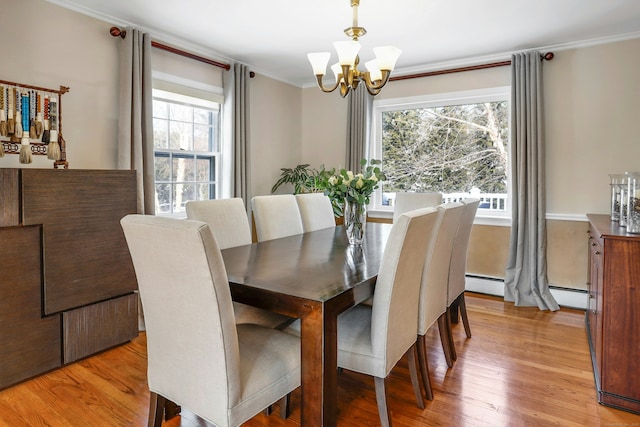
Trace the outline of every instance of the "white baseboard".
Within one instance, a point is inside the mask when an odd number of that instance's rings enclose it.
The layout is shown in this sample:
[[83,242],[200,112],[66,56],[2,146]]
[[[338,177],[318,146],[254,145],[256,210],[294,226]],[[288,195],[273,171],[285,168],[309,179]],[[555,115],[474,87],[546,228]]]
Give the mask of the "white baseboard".
[[[588,306],[588,294],[583,291],[563,288],[551,287],[550,291],[560,306],[579,309],[586,310]],[[465,289],[468,291],[504,297],[504,280],[475,277],[468,276],[466,279],[466,285]]]

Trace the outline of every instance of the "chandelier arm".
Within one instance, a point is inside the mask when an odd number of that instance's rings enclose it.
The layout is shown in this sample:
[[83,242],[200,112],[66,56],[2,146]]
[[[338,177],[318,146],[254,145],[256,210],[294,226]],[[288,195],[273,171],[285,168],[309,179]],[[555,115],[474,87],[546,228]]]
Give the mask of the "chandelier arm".
[[373,96],[375,96],[380,93],[381,89],[382,88],[374,89],[372,88],[367,84],[365,82],[365,86],[368,92]]
[[380,83],[376,84],[370,80],[370,74],[369,72],[363,73],[366,86],[374,90],[378,90],[382,88],[388,81],[390,76],[390,71],[388,70],[381,70],[382,76],[382,80],[381,78]]
[[346,96],[350,91],[350,86],[345,83],[344,80],[341,82],[340,83],[340,94],[342,98],[346,97]]
[[335,85],[331,88],[325,88],[323,84],[323,75],[316,75],[316,80],[319,87],[322,91],[328,93],[332,92],[337,88],[340,83],[341,78],[338,78]]
[[352,86],[355,77],[357,72],[358,72],[357,67],[357,56],[356,59],[355,65],[353,68],[349,65],[341,65],[342,71],[342,76],[343,80],[347,86]]

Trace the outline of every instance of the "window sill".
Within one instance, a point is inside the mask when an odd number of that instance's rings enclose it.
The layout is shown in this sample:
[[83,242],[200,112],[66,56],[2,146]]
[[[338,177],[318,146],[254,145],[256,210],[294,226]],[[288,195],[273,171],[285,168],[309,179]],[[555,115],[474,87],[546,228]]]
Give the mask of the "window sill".
[[156,216],[166,217],[170,218],[181,219],[187,219],[187,216],[185,211],[180,211],[182,212],[168,213],[157,213]]
[[[480,212],[474,219],[474,224],[479,225],[510,227],[511,225],[511,218],[504,216],[497,216],[483,215],[482,216]],[[373,218],[389,219],[393,219],[393,211],[369,210],[367,215]]]

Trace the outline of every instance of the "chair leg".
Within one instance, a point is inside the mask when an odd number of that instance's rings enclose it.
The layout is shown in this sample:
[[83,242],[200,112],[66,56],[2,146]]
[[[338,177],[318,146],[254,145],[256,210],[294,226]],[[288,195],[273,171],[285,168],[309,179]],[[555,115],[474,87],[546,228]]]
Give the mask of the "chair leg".
[[425,389],[426,395],[427,400],[433,400],[433,396],[432,389],[430,381],[428,363],[427,353],[426,346],[426,335],[418,335],[417,342],[418,355],[418,359],[422,381],[422,383]]
[[376,399],[378,408],[381,425],[383,427],[392,427],[391,415],[387,404],[385,382],[385,378],[374,377],[376,395]]
[[464,292],[458,297],[459,303],[459,307],[464,327],[467,338],[471,338],[471,334],[467,312]]
[[269,406],[268,406],[262,411],[263,415],[268,417],[271,413],[272,411],[272,407],[270,404]]
[[150,392],[149,416],[148,419],[148,427],[160,427],[162,424],[163,418],[166,399],[164,397],[153,392]]
[[164,418],[165,420],[169,420],[179,415],[181,411],[181,407],[175,403],[167,399],[165,399],[164,410],[165,417]]
[[452,328],[451,319],[452,315],[451,311],[451,307],[448,307],[446,312],[447,334],[447,340],[448,338],[451,353],[451,357],[452,361],[458,360],[457,359],[457,355],[454,342]]
[[453,361],[450,343],[449,336],[450,331],[448,329],[447,318],[447,314],[445,311],[438,319],[438,326],[440,337],[441,342],[446,361],[449,368],[453,367]]
[[459,321],[459,315],[458,298],[456,298],[451,304],[448,308],[449,312],[450,322],[452,324],[457,324]]
[[290,393],[288,393],[281,399],[280,400],[280,417],[285,420],[289,417],[290,413],[289,409],[290,399]]
[[[417,357],[416,344],[415,342],[407,352],[409,372],[410,372],[410,376],[415,395],[418,408],[424,409],[424,402],[418,376],[418,368]],[[428,371],[427,373],[427,380],[428,378]]]

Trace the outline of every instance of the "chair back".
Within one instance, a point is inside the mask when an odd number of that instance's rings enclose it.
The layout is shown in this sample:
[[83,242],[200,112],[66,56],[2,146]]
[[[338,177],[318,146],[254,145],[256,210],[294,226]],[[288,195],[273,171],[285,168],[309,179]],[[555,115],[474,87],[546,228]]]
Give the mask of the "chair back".
[[186,203],[186,208],[187,218],[207,223],[212,231],[221,250],[227,248],[250,244],[252,243],[251,232],[247,214],[242,198],[231,198],[229,199],[222,199],[195,201],[190,201]]
[[304,233],[323,229],[336,227],[335,218],[331,201],[328,196],[322,193],[307,193],[303,194],[296,194],[295,196],[298,206],[303,226]]
[[464,207],[452,252],[450,269],[449,274],[449,282],[448,289],[447,306],[450,306],[453,302],[465,289],[465,281],[467,254],[470,235],[473,223],[480,200],[478,199],[463,199]]
[[303,227],[299,209],[294,195],[290,194],[278,195],[254,196],[252,200],[252,205],[253,215],[256,227],[257,241],[263,241],[275,239],[303,233]]
[[148,384],[150,390],[177,403],[188,402],[189,409],[220,425],[226,425],[227,410],[241,399],[239,345],[227,276],[220,250],[208,225],[198,221],[142,215],[126,215],[121,222],[134,265],[146,322],[148,361]]
[[406,326],[415,324],[418,314],[418,303],[421,279],[431,234],[438,221],[438,211],[434,208],[426,208],[401,214],[391,229],[384,252],[376,284],[371,317],[371,338],[373,355],[385,361],[387,374],[416,340],[416,329]]
[[441,204],[443,199],[442,193],[436,192],[397,192],[395,197],[393,221],[395,222],[399,215],[412,210],[428,207],[435,207]]
[[426,258],[422,279],[420,295],[418,325],[418,335],[425,335],[430,326],[446,311],[448,283],[451,258],[454,243],[457,233],[460,220],[465,206],[459,202],[442,204],[437,207],[440,216],[437,231],[433,237],[433,241]]

